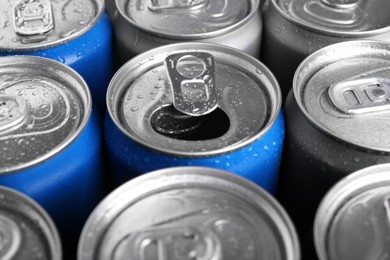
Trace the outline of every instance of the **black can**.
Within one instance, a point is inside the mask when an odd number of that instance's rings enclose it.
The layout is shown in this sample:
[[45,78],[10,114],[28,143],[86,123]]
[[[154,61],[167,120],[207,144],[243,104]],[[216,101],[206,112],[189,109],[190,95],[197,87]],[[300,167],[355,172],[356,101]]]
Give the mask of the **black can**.
[[329,46],[314,53],[301,63],[295,74],[293,88],[290,92],[285,104],[286,122],[286,131],[285,148],[282,161],[278,194],[280,201],[294,221],[302,241],[311,237],[310,233],[318,204],[330,187],[342,178],[357,170],[380,163],[390,162],[390,140],[389,136],[390,116],[390,43],[371,41],[350,41]]

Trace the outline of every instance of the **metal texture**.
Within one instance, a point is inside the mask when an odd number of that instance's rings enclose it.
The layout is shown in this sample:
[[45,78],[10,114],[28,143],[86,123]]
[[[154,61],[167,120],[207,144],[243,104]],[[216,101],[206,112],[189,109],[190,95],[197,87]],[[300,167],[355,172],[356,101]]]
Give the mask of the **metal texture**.
[[[371,83],[386,82],[389,77],[390,51],[390,44],[385,42],[371,41],[350,41],[329,46],[318,51],[308,57],[299,67],[294,79],[294,86],[286,101],[285,107],[287,127],[285,145],[280,176],[279,191],[279,199],[291,216],[303,241],[309,237],[316,209],[321,199],[330,187],[344,177],[353,172],[365,167],[390,161],[389,151],[390,145],[387,134],[388,110],[377,109],[377,103],[369,99],[373,91]],[[356,97],[350,89],[357,90],[365,107],[360,113],[351,113],[342,107],[338,108],[330,96],[335,96],[339,99],[347,101],[348,106],[357,106]],[[373,89],[382,89],[376,85]]]
[[361,260],[369,258],[385,259],[390,253],[387,243],[390,232],[389,226],[390,220],[390,179],[389,175],[390,171],[390,164],[382,164],[363,169],[353,173],[340,181],[333,187],[328,192],[321,202],[316,215],[314,229],[314,234],[318,255],[321,260],[325,260],[352,259]]
[[[277,83],[266,67],[257,60],[240,51],[220,45],[201,43],[181,43],[157,48],[135,58],[121,68],[111,82],[107,95],[107,99],[109,115],[106,119],[105,139],[110,153],[112,175],[117,185],[136,175],[160,168],[179,165],[189,165],[210,166],[228,170],[247,177],[272,191],[275,187],[283,140],[283,118],[280,112],[280,91]],[[215,71],[213,83],[218,108],[208,115],[195,117],[180,113],[173,108],[173,93],[164,61],[171,55],[196,58],[193,53],[207,53],[215,59]],[[183,68],[175,67],[184,70],[191,81],[195,74],[204,75],[199,69],[199,59],[187,59]],[[180,90],[199,97],[199,91],[188,90],[185,84]],[[207,75],[201,79],[207,81],[211,77]],[[214,107],[215,100],[209,100],[213,105],[205,107]],[[199,110],[195,107],[195,112]]]
[[385,0],[361,1],[309,0],[268,0],[264,5],[263,9],[264,23],[268,26],[264,26],[261,59],[270,69],[275,75],[280,84],[284,100],[292,86],[293,76],[296,69],[301,61],[310,54],[324,47],[338,42],[363,39],[372,40],[380,40],[389,41],[390,37],[390,17],[386,14],[390,11],[390,7]]
[[259,7],[259,0],[244,0],[236,1],[216,0],[212,1],[208,0],[192,1],[156,1],[144,0],[140,1],[128,0],[117,0],[114,8],[111,6],[112,19],[115,33],[119,65],[123,64],[131,58],[141,53],[156,47],[177,42],[190,41],[194,41],[218,43],[237,48],[259,58],[261,40],[262,22]]
[[107,196],[91,214],[83,230],[78,249],[78,260],[101,259],[178,259],[202,259],[206,260],[217,259],[229,260],[244,257],[251,260],[264,259],[274,260],[279,259],[287,260],[291,259],[298,260],[300,255],[298,242],[294,228],[285,212],[269,194],[254,184],[227,172],[203,167],[181,167],[161,170],[139,177],[123,185]]
[[[78,237],[81,228],[90,211],[102,196],[100,154],[100,128],[96,111],[91,113],[91,99],[88,87],[82,77],[67,66],[55,61],[33,56],[10,56],[0,58],[0,158],[1,162],[0,171],[0,184],[13,188],[27,194],[43,206],[56,223],[66,246]],[[72,252],[67,249],[66,254]]]
[[56,228],[48,214],[34,201],[25,195],[12,189],[0,185],[0,231],[1,239],[0,258],[6,260],[14,259],[49,260],[62,260],[62,255],[61,242]]
[[108,84],[113,74],[113,65],[111,34],[111,26],[108,18],[104,11],[104,0],[92,0],[78,1],[74,0],[64,1],[34,0],[0,0],[0,5],[2,9],[0,13],[0,56],[17,55],[29,55],[46,57],[59,61],[70,66],[83,76],[91,89],[93,101],[103,113],[105,109],[105,95]]

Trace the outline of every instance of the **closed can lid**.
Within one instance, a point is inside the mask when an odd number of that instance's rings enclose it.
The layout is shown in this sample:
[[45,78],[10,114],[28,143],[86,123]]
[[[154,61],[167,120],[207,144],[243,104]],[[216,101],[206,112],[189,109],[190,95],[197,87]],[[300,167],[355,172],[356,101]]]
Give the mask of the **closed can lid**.
[[337,183],[325,196],[318,209],[316,216],[314,229],[316,248],[321,260],[331,260],[354,259],[358,260],[369,259],[386,259],[390,254],[389,240],[390,236],[390,164],[383,164],[366,168],[352,174]]
[[116,0],[116,6],[121,16],[125,18],[132,26],[148,32],[162,36],[178,38],[193,39],[208,37],[212,37],[223,34],[241,26],[247,22],[254,14],[257,10],[259,5],[259,0],[196,0],[192,1],[186,0]]
[[279,86],[272,74],[262,63],[246,54],[235,49],[219,45],[204,43],[181,43],[161,47],[141,54],[124,65],[113,78],[108,88],[107,97],[108,110],[112,119],[125,135],[144,146],[159,152],[177,156],[200,157],[216,155],[234,151],[260,139],[271,128],[279,113],[281,105],[281,96]]
[[83,230],[79,243],[78,254],[79,260],[120,259],[130,259],[134,260],[153,259],[179,260],[192,259],[212,260],[216,259],[233,260],[244,258],[250,260],[266,259],[271,260],[298,260],[300,255],[298,242],[295,230],[288,216],[275,199],[262,189],[250,182],[227,172],[203,167],[180,167],[161,170],[138,177],[118,188],[102,201],[90,216]]
[[301,63],[296,72],[293,83],[293,90],[295,98],[302,112],[313,125],[336,139],[348,144],[375,151],[390,152],[390,140],[388,136],[388,126],[390,119],[390,43],[375,41],[351,41],[337,44],[326,47],[312,54]]
[[51,219],[43,209],[35,202],[23,194],[0,185],[0,234],[1,238],[0,245],[0,258],[5,260],[12,259],[50,260],[48,259],[58,260],[62,259],[62,252],[60,240],[57,230]]
[[326,33],[336,33],[343,37],[355,35],[356,36],[363,35],[384,33],[390,30],[390,18],[388,14],[390,11],[390,6],[387,0],[373,0],[369,1],[363,0],[271,0],[273,5],[278,9],[280,13],[290,20],[301,25]]
[[93,27],[100,17],[104,10],[104,0],[74,0],[62,1],[40,0],[0,0],[1,11],[0,14],[0,52],[31,51],[39,50],[65,43],[80,36]]
[[67,147],[79,134],[88,120],[91,108],[91,100],[88,88],[81,76],[67,66],[55,61],[39,57],[25,56],[0,57],[0,174],[5,174],[37,165],[55,155]]

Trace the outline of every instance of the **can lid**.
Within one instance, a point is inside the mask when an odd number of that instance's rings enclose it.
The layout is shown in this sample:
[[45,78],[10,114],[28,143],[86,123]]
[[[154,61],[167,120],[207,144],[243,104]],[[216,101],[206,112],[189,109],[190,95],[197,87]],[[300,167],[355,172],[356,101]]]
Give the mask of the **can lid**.
[[86,0],[82,1],[76,0],[61,1],[39,0],[0,0],[0,4],[2,11],[0,14],[0,52],[33,51],[48,48],[56,45],[65,43],[83,34],[90,29],[91,29],[100,17],[104,10],[104,0]]
[[161,170],[141,176],[121,186],[102,201],[90,216],[83,230],[79,244],[78,255],[80,260],[99,259],[157,259],[174,260],[195,259],[210,260],[215,259],[234,260],[244,258],[249,260],[268,259],[299,259],[300,252],[297,238],[293,225],[285,212],[273,197],[256,185],[240,177],[220,170],[198,167],[179,167]]
[[236,28],[247,22],[254,14],[257,10],[259,5],[259,0],[157,0],[116,0],[116,6],[120,15],[126,19],[131,25],[151,33],[157,34],[161,36],[190,39],[209,37],[223,34]]
[[390,254],[389,242],[390,232],[390,164],[384,164],[366,168],[350,175],[339,182],[326,194],[317,211],[314,228],[316,248],[320,258],[324,260],[329,259],[335,260],[348,259],[386,259]]
[[89,116],[91,105],[89,90],[85,82],[77,73],[66,66],[58,62],[38,57],[21,56],[0,57],[0,174],[5,174],[28,167],[33,166],[45,160],[58,153],[76,138],[83,128]]
[[[202,157],[230,152],[243,147],[261,138],[273,124],[279,114],[281,103],[281,96],[279,86],[270,71],[259,61],[237,50],[224,46],[205,43],[181,43],[161,47],[141,54],[124,65],[113,78],[107,92],[107,100],[108,110],[113,121],[125,135],[146,147],[164,153],[177,156]],[[196,132],[201,133],[187,138],[182,138],[177,136]],[[212,132],[224,127],[216,136]]]
[[57,230],[52,221],[45,211],[37,204],[32,200],[23,194],[14,190],[0,186],[0,234],[1,238],[0,245],[0,259],[30,259],[34,260],[43,259],[62,259],[62,251],[59,236]]
[[338,33],[344,36],[350,35],[375,34],[390,30],[390,17],[387,15],[390,11],[390,7],[387,0],[374,0],[372,1],[358,0],[273,0],[272,2],[282,14],[290,20],[320,31],[327,33]]
[[390,123],[390,46],[387,42],[367,41],[351,41],[328,46],[314,53],[301,63],[296,72],[293,84],[293,89],[296,101],[307,118],[318,128],[337,139],[350,144],[367,149],[384,152],[390,152],[390,140],[388,136],[388,123]]

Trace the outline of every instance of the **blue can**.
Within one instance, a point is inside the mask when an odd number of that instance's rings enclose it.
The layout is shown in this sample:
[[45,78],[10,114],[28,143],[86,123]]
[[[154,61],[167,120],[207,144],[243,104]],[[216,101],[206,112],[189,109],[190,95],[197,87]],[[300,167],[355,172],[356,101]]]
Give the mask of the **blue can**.
[[51,216],[58,228],[64,244],[64,254],[75,253],[78,237],[84,222],[91,211],[103,195],[103,190],[101,176],[101,137],[99,117],[96,111],[92,112],[91,107],[91,97],[85,81],[73,70],[67,66],[52,60],[34,56],[10,56],[0,57],[0,184],[23,192],[39,203]]
[[104,12],[104,0],[89,0],[81,1],[77,0],[63,1],[37,0],[20,0],[14,1],[0,0],[0,5],[3,10],[0,14],[0,56],[11,55],[29,55],[45,57],[56,60],[68,65],[77,71],[86,81],[91,90],[93,102],[101,111],[105,111],[105,97],[107,88],[114,71],[112,48],[112,30],[108,15]]
[[113,185],[116,186],[135,176],[157,169],[176,166],[206,166],[233,172],[254,182],[271,192],[275,191],[284,138],[284,121],[281,111],[281,96],[278,84],[269,70],[256,59],[238,50],[220,45],[204,43],[180,43],[157,48],[142,54],[133,59],[121,67],[110,83],[107,94],[108,113],[105,119],[105,138],[109,155],[110,167]]

